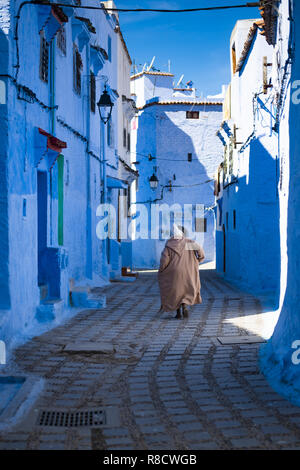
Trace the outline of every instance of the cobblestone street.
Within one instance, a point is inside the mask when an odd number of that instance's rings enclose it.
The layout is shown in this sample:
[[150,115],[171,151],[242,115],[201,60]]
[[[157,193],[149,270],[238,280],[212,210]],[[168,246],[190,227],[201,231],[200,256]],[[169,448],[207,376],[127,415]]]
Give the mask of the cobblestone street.
[[[18,372],[46,378],[45,386],[33,409],[17,427],[0,435],[0,449],[122,449],[134,450],[265,449],[300,449],[300,410],[272,391],[256,366],[259,344],[220,344],[216,337],[223,336],[252,335],[249,331],[243,330],[230,321],[238,317],[258,314],[262,311],[258,300],[226,284],[211,270],[201,270],[203,304],[191,308],[189,319],[176,320],[173,313],[158,314],[160,303],[156,272],[140,273],[135,283],[114,283],[106,289],[107,307],[101,310],[87,310],[81,312],[64,324],[30,341],[14,352]],[[42,426],[32,420],[35,410],[82,410],[101,407],[105,410],[116,409],[120,412],[116,423],[110,426],[76,427]],[[117,350],[112,354],[86,353],[70,353],[63,350],[63,346],[74,341],[111,342]]]

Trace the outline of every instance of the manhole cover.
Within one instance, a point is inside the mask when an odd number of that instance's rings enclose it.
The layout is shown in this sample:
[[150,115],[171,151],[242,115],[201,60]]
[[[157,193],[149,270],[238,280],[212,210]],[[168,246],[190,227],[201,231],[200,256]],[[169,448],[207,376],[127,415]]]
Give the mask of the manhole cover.
[[38,416],[37,423],[39,426],[54,427],[95,427],[104,426],[106,423],[106,413],[104,409],[97,409],[95,410],[88,410],[69,412],[70,411],[47,410],[41,410]]

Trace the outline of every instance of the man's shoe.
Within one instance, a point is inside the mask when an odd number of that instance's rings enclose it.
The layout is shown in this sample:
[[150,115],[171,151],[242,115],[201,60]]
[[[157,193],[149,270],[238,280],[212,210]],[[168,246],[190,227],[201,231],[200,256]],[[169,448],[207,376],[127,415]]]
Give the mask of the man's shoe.
[[189,317],[189,313],[187,308],[184,304],[182,307],[182,313],[184,318],[188,318]]
[[181,313],[180,309],[177,309],[177,313],[175,317],[177,319],[181,319]]

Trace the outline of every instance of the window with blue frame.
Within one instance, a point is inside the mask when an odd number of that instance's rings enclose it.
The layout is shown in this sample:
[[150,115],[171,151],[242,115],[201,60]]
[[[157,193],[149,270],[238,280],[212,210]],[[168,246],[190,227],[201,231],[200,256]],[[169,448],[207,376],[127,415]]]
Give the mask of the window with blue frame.
[[112,41],[111,36],[108,35],[108,59],[111,63],[112,57]]

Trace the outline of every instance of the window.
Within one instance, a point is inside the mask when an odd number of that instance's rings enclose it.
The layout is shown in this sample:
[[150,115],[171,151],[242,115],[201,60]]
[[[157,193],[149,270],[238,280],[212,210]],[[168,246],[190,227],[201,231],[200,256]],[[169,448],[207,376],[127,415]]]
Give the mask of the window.
[[112,47],[112,41],[110,36],[108,36],[108,59],[111,63],[112,57],[112,49],[111,51]]
[[235,231],[236,228],[236,210],[233,210],[233,227]]
[[114,129],[113,124],[111,120],[109,120],[106,127],[107,127],[107,145],[111,147],[115,146],[114,145]]
[[123,145],[126,149],[127,141],[127,131],[124,127],[123,132]]
[[236,53],[235,42],[232,46],[232,65],[233,75],[236,71],[237,63],[236,57]]
[[83,67],[81,56],[76,45],[74,43],[73,48],[73,85],[75,93],[79,95],[81,94],[81,71]]
[[40,79],[46,83],[48,83],[48,72],[49,52],[49,45],[46,40],[45,37],[43,29],[40,34],[40,66],[39,73]]
[[195,230],[196,232],[200,232],[204,233],[207,232],[207,219],[205,218],[196,218],[195,223]]
[[90,106],[91,112],[95,113],[96,107],[96,82],[94,73],[91,70],[90,75]]
[[64,56],[66,56],[66,32],[64,27],[63,26],[58,30],[57,35],[57,46]]
[[188,162],[192,162],[192,153],[188,153]]
[[23,198],[23,217],[25,218],[27,215],[27,199],[25,198]]
[[131,137],[129,132],[127,135],[127,150],[130,151]]
[[189,119],[199,119],[199,111],[187,111],[186,114],[186,118]]

